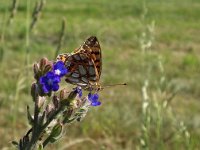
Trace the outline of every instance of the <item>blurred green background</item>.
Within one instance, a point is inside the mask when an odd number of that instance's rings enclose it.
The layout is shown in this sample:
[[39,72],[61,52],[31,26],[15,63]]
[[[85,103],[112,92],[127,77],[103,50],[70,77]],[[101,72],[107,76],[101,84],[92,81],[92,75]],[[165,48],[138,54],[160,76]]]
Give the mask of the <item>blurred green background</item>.
[[[4,150],[10,149],[14,149],[11,145],[11,140],[17,140],[25,134],[29,127],[26,118],[26,105],[33,105],[31,97],[29,93],[31,84],[33,80],[32,64],[44,57],[54,60],[57,47],[58,47],[62,21],[64,17],[66,23],[66,27],[63,41],[59,53],[71,52],[81,44],[91,35],[97,36],[101,45],[103,58],[103,67],[101,79],[101,85],[120,83],[127,82],[127,86],[118,86],[105,89],[99,93],[102,104],[100,107],[95,107],[91,108],[86,117],[82,122],[73,124],[66,127],[66,134],[60,141],[55,144],[49,145],[48,149],[68,149],[72,150],[99,149],[104,150],[165,149],[200,149],[200,143],[200,40],[200,0],[148,0],[144,1],[138,0],[98,0],[94,1],[90,0],[61,0],[57,1],[51,0],[46,0],[34,27],[31,31],[29,27],[33,19],[32,15],[36,2],[40,3],[40,1],[21,0],[17,2],[17,8],[12,9],[12,0],[0,2],[0,86],[0,148]],[[14,13],[13,19],[9,19],[13,11]]]

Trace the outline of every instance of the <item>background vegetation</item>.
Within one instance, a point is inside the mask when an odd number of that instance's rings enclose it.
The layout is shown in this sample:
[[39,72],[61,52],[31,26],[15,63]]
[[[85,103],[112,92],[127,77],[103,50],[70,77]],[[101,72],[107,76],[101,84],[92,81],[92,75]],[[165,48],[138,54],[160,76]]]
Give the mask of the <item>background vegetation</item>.
[[30,29],[30,25],[34,18],[31,14],[34,10],[36,2],[40,3],[40,1],[20,0],[12,8],[12,1],[0,1],[0,8],[0,86],[0,148],[5,150],[8,149],[13,149],[10,142],[15,139],[19,139],[27,131],[28,127],[26,119],[26,105],[31,105],[32,101],[29,93],[31,84],[33,80],[32,64],[43,57],[54,59],[57,48],[60,42],[60,35],[63,17],[66,20],[65,33],[59,53],[71,52],[81,44],[88,37],[92,35],[96,35],[100,42],[102,48],[103,58],[103,68],[101,80],[102,85],[127,82],[129,84],[125,87],[117,87],[107,88],[99,93],[103,105],[95,108],[91,108],[86,118],[81,122],[67,127],[66,134],[59,142],[54,145],[50,145],[48,149],[104,149],[109,150],[124,149],[128,150],[137,149],[199,149],[200,145],[200,69],[200,16],[200,0],[167,0],[169,1],[150,0],[145,2],[138,0],[99,0],[95,1],[89,0],[61,0],[57,1],[51,0],[47,0],[39,10],[40,14],[35,13],[35,23],[34,28]]

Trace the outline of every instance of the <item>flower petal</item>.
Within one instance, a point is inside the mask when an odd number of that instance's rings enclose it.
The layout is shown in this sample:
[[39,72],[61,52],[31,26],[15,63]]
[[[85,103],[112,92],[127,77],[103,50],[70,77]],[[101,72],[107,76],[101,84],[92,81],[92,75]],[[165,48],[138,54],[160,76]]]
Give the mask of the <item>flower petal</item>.
[[62,67],[63,65],[64,67],[64,63],[61,61],[57,61],[55,65],[54,64],[54,69],[57,69]]
[[98,94],[93,94],[93,101],[98,101],[99,98]]
[[40,84],[45,84],[47,80],[46,76],[44,76],[40,78],[39,81]]
[[51,86],[50,86],[47,84],[43,84],[42,87],[44,93],[49,93],[50,89],[51,91]]
[[95,102],[92,102],[91,105],[93,106],[97,106],[101,105],[101,102],[99,101]]
[[58,76],[54,76],[53,80],[53,84],[58,83],[61,81],[60,77]]
[[45,76],[41,77],[39,81],[42,86],[42,89],[44,93],[49,93],[51,90],[56,91],[59,89],[59,85],[58,84],[61,80],[59,76],[55,75],[51,70],[50,72],[48,72]]
[[50,73],[49,71],[46,75],[47,78],[52,78],[56,75],[54,73],[50,71]]
[[57,84],[53,84],[52,89],[53,91],[57,91],[59,89],[59,85]]
[[55,65],[54,63],[54,68],[53,69],[55,74],[61,77],[68,73],[68,71],[63,62],[62,61],[58,61],[58,63],[57,61]]
[[92,100],[93,95],[90,93],[88,94],[88,98],[91,102]]
[[102,102],[98,101],[99,97],[97,93],[95,94],[93,94],[89,93],[88,95],[88,99],[91,103],[91,106],[98,106],[102,104],[100,103]]

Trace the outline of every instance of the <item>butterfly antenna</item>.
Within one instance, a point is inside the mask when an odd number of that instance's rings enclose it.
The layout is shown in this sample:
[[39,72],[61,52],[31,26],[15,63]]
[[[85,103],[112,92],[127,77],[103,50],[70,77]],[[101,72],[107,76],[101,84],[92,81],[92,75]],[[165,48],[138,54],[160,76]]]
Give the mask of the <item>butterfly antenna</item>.
[[103,90],[104,88],[116,86],[123,86],[128,84],[126,83],[118,83],[120,84],[116,84],[106,85],[100,88]]

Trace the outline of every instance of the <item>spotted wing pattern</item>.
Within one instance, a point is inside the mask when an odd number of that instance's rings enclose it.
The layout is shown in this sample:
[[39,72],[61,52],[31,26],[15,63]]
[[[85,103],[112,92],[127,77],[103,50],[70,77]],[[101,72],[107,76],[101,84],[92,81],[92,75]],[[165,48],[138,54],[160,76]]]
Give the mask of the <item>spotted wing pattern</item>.
[[79,47],[74,53],[70,54],[62,54],[58,55],[57,60],[60,60],[64,62],[66,67],[68,68],[69,72],[66,76],[66,82],[84,87],[84,88],[93,87],[95,86],[97,89],[99,85],[99,81],[101,73],[102,66],[101,55],[101,51],[99,43],[96,37],[92,36],[85,41],[84,44]]
[[86,40],[79,48],[75,50],[75,54],[76,53],[82,52],[87,54],[89,58],[90,57],[92,59],[93,59],[95,66],[97,69],[99,76],[100,78],[102,67],[102,58],[100,45],[97,38],[94,36],[92,36]]

